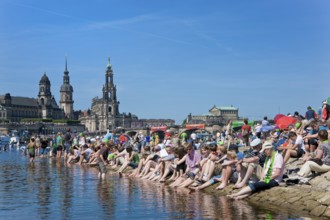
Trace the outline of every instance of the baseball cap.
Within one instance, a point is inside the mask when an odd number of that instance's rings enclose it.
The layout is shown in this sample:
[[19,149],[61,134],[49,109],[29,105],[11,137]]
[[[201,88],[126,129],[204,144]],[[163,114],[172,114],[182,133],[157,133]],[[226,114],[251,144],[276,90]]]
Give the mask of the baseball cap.
[[260,144],[261,144],[261,140],[258,138],[254,139],[250,144],[251,147],[254,147]]

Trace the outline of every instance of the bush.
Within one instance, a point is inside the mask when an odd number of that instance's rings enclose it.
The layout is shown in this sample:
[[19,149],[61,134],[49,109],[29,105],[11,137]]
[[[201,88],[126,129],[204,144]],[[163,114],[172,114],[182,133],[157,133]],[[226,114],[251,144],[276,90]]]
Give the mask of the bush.
[[64,119],[61,119],[57,120],[53,120],[54,123],[61,123],[64,124],[62,123],[67,124],[78,124],[81,122],[78,120],[70,120]]
[[41,118],[24,118],[19,121],[23,122],[42,122],[43,119]]

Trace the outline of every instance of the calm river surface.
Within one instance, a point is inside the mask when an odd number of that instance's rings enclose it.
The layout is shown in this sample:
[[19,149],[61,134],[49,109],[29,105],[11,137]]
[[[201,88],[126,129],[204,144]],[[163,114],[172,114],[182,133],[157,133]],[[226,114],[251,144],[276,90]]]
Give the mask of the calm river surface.
[[190,193],[183,191],[176,192],[171,188],[161,184],[151,183],[137,179],[121,178],[115,175],[108,175],[107,180],[101,181],[97,178],[98,171],[94,168],[76,165],[64,166],[63,162],[48,158],[36,158],[34,164],[29,164],[27,158],[21,155],[21,151],[13,150],[0,153],[0,219],[109,219],[235,219],[294,219],[298,216],[291,214],[276,214],[268,210],[260,210],[244,201],[233,202],[225,197],[217,197],[198,192]]

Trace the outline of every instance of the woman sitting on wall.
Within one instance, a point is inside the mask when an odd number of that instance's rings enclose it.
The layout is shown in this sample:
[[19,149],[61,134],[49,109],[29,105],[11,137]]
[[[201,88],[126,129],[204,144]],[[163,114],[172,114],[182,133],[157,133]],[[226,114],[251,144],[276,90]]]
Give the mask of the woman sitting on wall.
[[320,143],[316,151],[316,153],[315,157],[313,156],[309,156],[308,161],[307,160],[298,173],[299,178],[300,177],[307,177],[312,173],[310,172],[314,171],[318,173],[323,173],[329,171],[330,171],[330,145],[328,139],[328,134],[327,130],[320,130],[318,133],[318,138],[319,136]]

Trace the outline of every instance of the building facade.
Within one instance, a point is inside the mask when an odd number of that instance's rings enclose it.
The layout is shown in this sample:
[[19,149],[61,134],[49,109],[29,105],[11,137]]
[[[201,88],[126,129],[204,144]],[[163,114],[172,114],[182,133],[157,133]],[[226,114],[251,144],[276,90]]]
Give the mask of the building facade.
[[120,103],[117,99],[117,93],[116,86],[114,83],[114,76],[111,64],[109,58],[105,73],[105,83],[102,89],[102,98],[96,97],[92,99],[91,109],[83,112],[80,116],[79,119],[82,124],[84,124],[87,129],[92,132],[99,131],[105,131],[108,129],[114,129],[118,127],[130,127],[133,119],[137,119],[137,117],[131,114],[119,113],[119,105]]
[[144,127],[148,128],[155,127],[159,127],[163,126],[170,127],[175,125],[175,120],[169,119],[135,119],[137,120],[132,120],[131,124],[131,128],[140,128]]
[[51,84],[49,79],[46,74],[45,72],[39,83],[39,92],[37,101],[38,103],[38,107],[40,111],[41,114],[41,118],[46,119],[60,119],[64,118],[64,114],[63,110],[59,108],[54,97],[51,93]]
[[208,125],[222,125],[227,124],[229,120],[238,120],[238,113],[239,109],[232,106],[228,107],[218,107],[214,105],[211,109],[210,109],[208,114],[200,115],[193,115],[189,114],[186,120],[187,125],[188,124],[200,124],[202,123]]
[[36,118],[42,115],[38,104],[38,100],[34,98],[12,96],[8,93],[0,97],[1,121],[6,122],[18,122],[23,118]]
[[37,98],[30,98],[26,97],[12,96],[8,93],[0,97],[0,111],[1,121],[6,122],[19,122],[23,119],[32,118],[55,119],[60,119],[64,118],[64,113],[62,109],[58,106],[54,97],[51,93],[51,85],[49,79],[45,73],[39,82],[39,92]]

